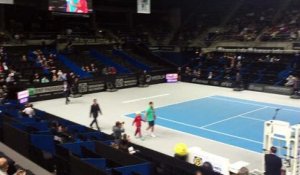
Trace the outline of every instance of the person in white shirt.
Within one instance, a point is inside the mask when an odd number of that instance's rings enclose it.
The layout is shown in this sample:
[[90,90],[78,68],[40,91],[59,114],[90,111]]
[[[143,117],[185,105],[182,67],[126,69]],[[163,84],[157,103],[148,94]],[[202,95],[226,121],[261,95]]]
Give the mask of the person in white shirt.
[[[7,159],[2,157],[1,159],[0,157],[0,175],[8,175],[7,171],[8,171],[9,166],[8,161]],[[23,170],[18,169],[16,173],[13,174],[16,175],[26,175],[26,172]]]
[[12,73],[10,73],[6,79],[6,82],[9,83],[13,83],[15,81],[14,78],[14,74]]
[[23,113],[24,114],[31,118],[34,117],[35,113],[35,109],[34,111],[33,106],[34,105],[30,104],[22,111]]

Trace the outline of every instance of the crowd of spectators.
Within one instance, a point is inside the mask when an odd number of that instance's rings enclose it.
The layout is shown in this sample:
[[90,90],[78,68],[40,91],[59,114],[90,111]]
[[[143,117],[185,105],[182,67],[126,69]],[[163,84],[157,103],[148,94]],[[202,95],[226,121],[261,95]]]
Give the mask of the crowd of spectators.
[[[227,80],[232,81],[237,81],[237,79],[241,79],[246,81],[249,83],[260,83],[276,85],[284,85],[285,80],[289,74],[296,76],[298,75],[300,71],[298,67],[299,61],[299,55],[264,54],[245,54],[223,53],[208,53],[206,54],[200,53],[200,55],[192,60],[182,68],[178,69],[180,73],[202,79],[223,81]],[[289,77],[288,79],[289,83],[287,84],[291,84],[296,77]]]
[[59,69],[58,65],[59,65],[56,58],[56,55],[51,53],[47,55],[42,52],[42,51],[38,49],[33,52],[33,55],[34,53],[36,59],[35,60],[38,65],[43,68],[43,72],[41,73],[35,73],[32,78],[31,82],[34,83],[41,83],[58,82],[67,81],[70,77],[75,76],[73,72],[69,73],[66,71],[61,70],[63,69]]
[[184,74],[194,76],[198,78],[202,78],[210,80],[217,79],[215,78],[222,79],[230,80],[235,77],[235,73],[240,71],[242,67],[243,63],[242,62],[242,56],[233,54],[225,54],[221,56],[215,56],[211,54],[206,54],[200,53],[199,57],[195,58],[190,65],[194,65],[192,66],[194,67],[186,66],[184,70]]
[[40,65],[43,69],[47,70],[51,70],[56,69],[55,61],[56,59],[56,55],[54,54],[49,54],[49,56],[46,56],[42,51],[38,49],[39,50],[35,50],[33,53],[36,57],[36,63]]
[[60,82],[67,81],[70,76],[74,75],[74,73],[72,73],[72,72],[68,74],[69,73],[64,72],[61,70],[53,70],[48,74],[42,74],[42,77],[39,73],[35,73],[32,78],[31,82],[34,83],[43,83],[56,82]]
[[115,67],[111,66],[112,67],[104,67],[102,70],[102,75],[116,75],[117,73],[117,69]]
[[94,63],[89,64],[91,65],[82,66],[82,70],[86,72],[93,73],[98,73],[99,71],[99,70],[95,65]]
[[[52,82],[59,82],[68,81],[71,79],[79,78],[72,72],[68,72],[63,66],[62,67],[56,57],[56,55],[51,53],[45,54],[42,50],[38,49],[32,52],[34,54],[28,56],[24,54],[15,59],[18,60],[12,63],[18,65],[14,65],[10,64],[11,60],[8,57],[8,55],[4,47],[0,47],[0,80],[1,86],[0,88],[2,92],[5,89],[3,85],[11,84],[15,84],[21,77],[27,79],[30,83],[35,84],[41,83],[44,84]],[[82,70],[86,72],[92,73],[96,75],[117,75],[117,69],[112,66],[107,66],[101,69],[99,69],[97,65],[93,63],[89,65],[82,66]],[[27,77],[23,77],[22,71],[22,67],[29,69],[30,75]],[[15,70],[20,69],[20,73]]]
[[2,85],[5,84],[12,84],[16,83],[16,82],[19,77],[19,73],[13,68],[13,66],[8,64],[9,59],[8,56],[8,55],[4,47],[0,47],[0,82]]
[[267,41],[272,40],[274,41],[283,40],[291,41],[300,40],[300,12],[299,7],[300,9],[300,3],[292,0],[292,4],[288,7],[288,9],[283,12],[282,17],[271,26],[266,29],[262,35],[260,39],[263,41]]
[[255,40],[263,29],[271,24],[273,18],[276,12],[274,5],[270,4],[273,3],[268,1],[264,2],[261,2],[257,3],[257,1],[251,2],[253,1],[244,1],[244,3],[234,15],[231,20],[227,23],[225,27],[225,31],[218,35],[221,35],[220,39],[227,40],[250,41],[251,41]]

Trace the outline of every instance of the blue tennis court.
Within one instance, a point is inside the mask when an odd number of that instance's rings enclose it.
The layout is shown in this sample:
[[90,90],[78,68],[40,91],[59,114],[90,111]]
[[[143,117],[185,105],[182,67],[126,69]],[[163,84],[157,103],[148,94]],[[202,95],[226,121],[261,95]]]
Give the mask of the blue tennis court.
[[[203,98],[175,104],[158,108],[156,108],[157,121],[155,122],[159,125],[176,130],[213,140],[257,152],[262,152],[263,140],[263,129],[264,121],[271,120],[277,108],[281,109],[277,115],[277,119],[290,122],[292,126],[300,122],[300,108],[286,106],[239,99],[222,96],[211,96],[209,97]],[[133,118],[135,114],[129,114],[128,116]]]

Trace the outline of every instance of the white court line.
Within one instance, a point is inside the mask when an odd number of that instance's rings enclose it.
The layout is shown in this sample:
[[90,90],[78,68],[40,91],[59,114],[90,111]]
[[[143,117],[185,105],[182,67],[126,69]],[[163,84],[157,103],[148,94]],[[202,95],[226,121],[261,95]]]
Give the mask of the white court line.
[[140,101],[145,100],[156,98],[167,96],[171,95],[169,94],[161,94],[159,95],[158,95],[146,97],[136,99],[124,101],[121,103],[128,104],[126,103],[131,103]]
[[239,103],[244,104],[252,105],[255,106],[259,106],[263,107],[264,106],[275,109],[279,108],[280,109],[288,111],[299,112],[300,114],[300,110],[289,109],[287,108],[283,108],[272,106],[262,105],[254,103],[248,102],[244,102],[237,100],[226,99],[221,97],[217,97],[211,96],[207,98],[211,98],[213,99],[226,101]]
[[[249,152],[260,155],[263,155],[263,153],[262,153],[248,149],[241,147],[225,143],[220,141],[214,140],[212,138],[208,138],[201,136],[193,134],[186,132],[171,128],[166,126],[160,125],[158,125],[158,127],[163,128],[167,130],[173,131],[179,133],[186,135],[188,135],[196,138],[200,138],[204,140],[210,141],[216,143],[228,146],[233,147],[237,149],[238,149]],[[125,118],[131,118],[126,115],[121,116]]]
[[243,116],[238,117],[241,118],[243,118],[253,120],[264,122],[266,121],[266,120],[255,118]]
[[193,125],[188,124],[180,122],[165,118],[161,117],[158,116],[157,118],[171,122],[176,123],[182,125],[188,126],[189,127],[196,128],[198,129],[207,131],[215,133],[222,135],[228,136],[230,137],[239,139],[244,140],[255,143],[259,144],[263,144],[262,142],[256,141],[254,140],[241,137],[229,134],[228,134],[221,132],[209,129],[201,127],[200,127]]
[[216,95],[213,94],[211,95],[209,95],[198,98],[194,98],[185,100],[178,102],[168,104],[164,105],[162,105],[155,107],[156,109],[170,106],[181,104],[190,102],[199,100],[203,100],[207,98],[209,98]]
[[216,124],[221,123],[225,121],[227,121],[233,119],[238,118],[244,115],[255,112],[261,110],[268,108],[267,106],[260,108],[246,112],[238,115],[234,116],[221,120],[220,120],[216,122],[214,122],[200,127],[205,128]]

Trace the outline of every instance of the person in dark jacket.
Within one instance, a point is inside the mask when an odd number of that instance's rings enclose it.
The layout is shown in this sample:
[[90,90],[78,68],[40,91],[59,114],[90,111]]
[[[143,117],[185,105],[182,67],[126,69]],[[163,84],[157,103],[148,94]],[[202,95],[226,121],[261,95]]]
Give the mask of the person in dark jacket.
[[270,153],[265,155],[265,175],[281,175],[282,162],[281,158],[276,155],[277,149],[276,147],[271,147]]
[[112,129],[114,138],[115,138],[115,143],[118,144],[119,144],[122,137],[122,133],[126,132],[125,131],[124,126],[123,128],[124,121],[123,123],[118,121],[117,121],[115,125],[114,125]]
[[102,112],[99,106],[99,104],[98,104],[96,99],[94,99],[93,102],[92,106],[91,104],[90,117],[93,117],[93,121],[91,122],[90,127],[93,127],[94,123],[99,131],[100,131],[100,128],[98,124],[97,118],[99,113],[102,115]]

